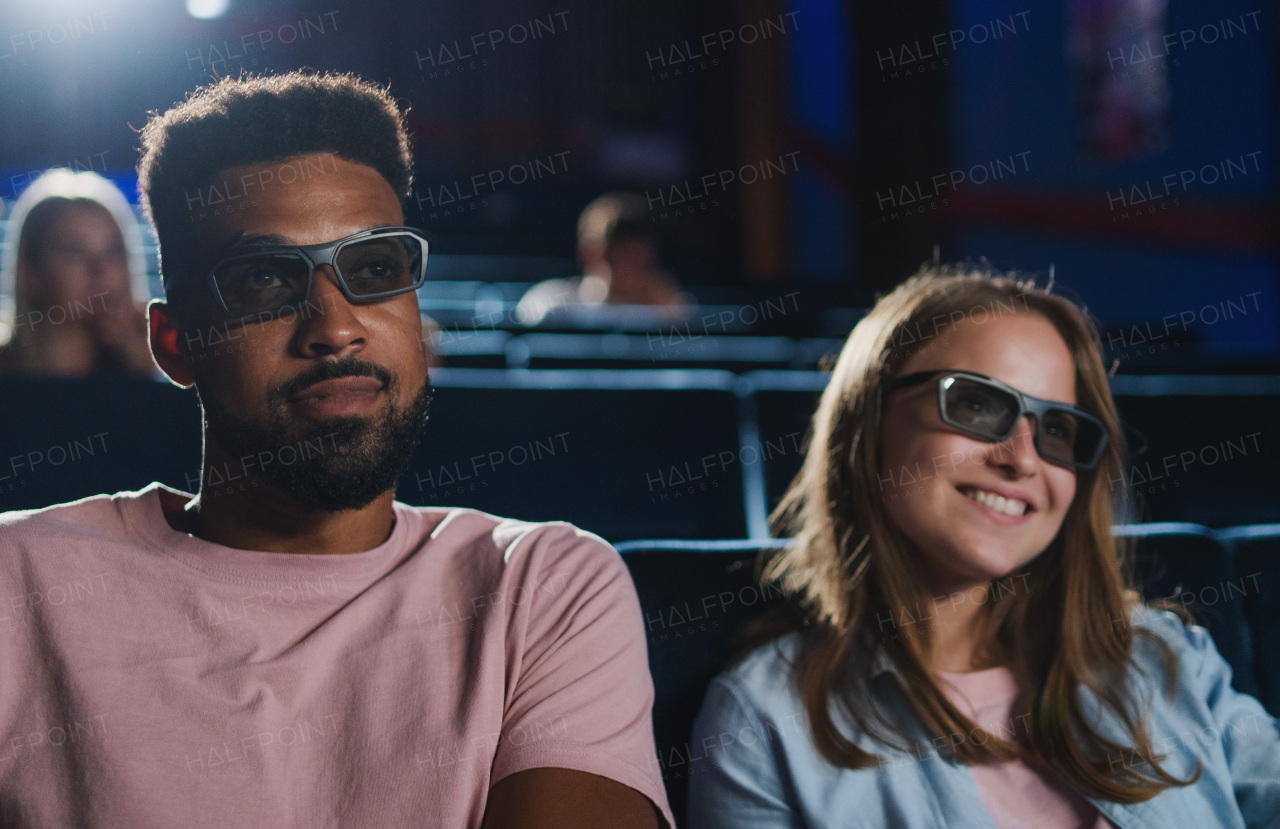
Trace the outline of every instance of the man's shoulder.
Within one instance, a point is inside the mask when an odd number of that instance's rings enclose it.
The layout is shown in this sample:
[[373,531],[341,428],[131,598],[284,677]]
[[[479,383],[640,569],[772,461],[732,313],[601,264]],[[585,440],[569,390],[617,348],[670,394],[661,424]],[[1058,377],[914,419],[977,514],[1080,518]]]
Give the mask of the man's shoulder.
[[518,556],[531,555],[562,557],[621,559],[607,541],[595,534],[566,521],[534,521],[504,517],[473,508],[413,506],[397,502],[396,509],[413,511],[423,517],[423,529],[429,533],[429,540],[447,541],[446,547],[473,550],[479,544],[501,554],[507,564]]
[[635,624],[634,635],[643,644],[639,600],[628,569],[619,553],[600,537],[565,521],[532,521],[507,518],[468,508],[451,509],[408,507],[424,513],[423,530],[417,541],[427,566],[452,575],[442,580],[440,589],[470,601],[478,597],[505,597],[512,607],[524,606],[526,611],[510,618],[540,628],[600,619],[621,635],[616,623],[621,614]]
[[583,280],[583,276],[572,276],[546,279],[531,286],[522,297],[522,301],[527,298],[532,301],[553,303],[557,300],[561,301],[572,300],[576,301],[577,295]]
[[534,285],[526,291],[517,304],[516,313],[517,319],[524,324],[531,325],[538,323],[550,311],[559,307],[576,304],[581,301],[580,293],[583,277],[575,277],[547,279]]
[[88,536],[99,535],[121,526],[121,513],[123,504],[146,496],[154,486],[142,490],[95,495],[68,502],[38,508],[0,512],[0,536],[12,539],[27,537],[79,535]]

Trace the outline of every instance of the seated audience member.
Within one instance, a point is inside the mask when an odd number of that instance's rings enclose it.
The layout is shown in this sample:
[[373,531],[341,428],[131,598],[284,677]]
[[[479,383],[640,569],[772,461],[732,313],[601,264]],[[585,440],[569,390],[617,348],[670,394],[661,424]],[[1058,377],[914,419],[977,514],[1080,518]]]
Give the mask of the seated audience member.
[[1142,602],[1121,573],[1119,542],[1110,530],[1125,451],[1094,324],[1074,304],[1025,280],[959,268],[926,270],[881,299],[849,336],[816,412],[804,465],[774,516],[775,530],[795,542],[769,559],[762,576],[783,586],[793,600],[790,611],[760,621],[744,657],[713,681],[695,725],[692,745],[706,747],[706,759],[690,772],[690,827],[712,827],[1111,827],[1277,827],[1280,820],[1280,730],[1258,701],[1231,689],[1231,672],[1204,629]]
[[577,254],[584,275],[570,278],[547,280],[531,287],[521,299],[516,310],[517,321],[528,326],[545,322],[612,320],[616,315],[610,312],[610,306],[651,306],[648,316],[659,321],[683,316],[691,299],[681,291],[676,281],[658,264],[658,245],[645,199],[634,193],[609,193],[594,199],[579,217]]
[[[150,341],[157,363],[176,385],[197,389],[204,424],[202,481],[195,496],[159,485],[0,517],[0,595],[5,597],[0,633],[0,826],[85,827],[657,827],[672,824],[656,766],[651,717],[652,693],[639,602],[622,559],[601,539],[565,523],[524,523],[466,509],[409,507],[393,496],[418,441],[431,398],[416,290],[427,272],[423,233],[401,225],[413,167],[402,114],[386,90],[347,75],[293,74],[217,81],[146,123],[139,186],[160,243],[166,299],[149,307]],[[243,197],[224,210],[194,196],[211,188]]]
[[14,205],[6,236],[7,245],[0,271],[0,355],[0,372],[70,376],[104,373],[148,375],[156,371],[147,344],[145,305],[148,295],[141,232],[127,201],[110,181],[94,173],[55,169],[42,175],[26,189]]

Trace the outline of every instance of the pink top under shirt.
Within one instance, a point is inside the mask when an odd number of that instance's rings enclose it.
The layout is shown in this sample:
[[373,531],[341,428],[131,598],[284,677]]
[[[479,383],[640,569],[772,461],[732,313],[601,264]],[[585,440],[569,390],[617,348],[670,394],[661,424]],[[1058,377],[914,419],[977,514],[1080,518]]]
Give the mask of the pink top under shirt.
[[[971,772],[980,798],[998,829],[1113,829],[1113,824],[1080,794],[1050,773],[1043,773],[1019,760],[1003,763],[995,762],[971,766]],[[1018,690],[1015,678],[1008,668],[998,667],[970,673],[940,673],[942,691],[957,708],[990,734],[1009,740],[1025,730],[1025,720],[1011,716]]]
[[480,827],[490,786],[507,775],[541,766],[574,769],[617,780],[649,798],[671,820],[655,756],[651,711],[653,697],[641,611],[628,571],[618,554],[599,538],[566,524],[509,521],[471,510],[396,505],[391,537],[373,550],[343,555],[300,555],[231,549],[173,530],[163,517],[158,484],[139,491],[100,496],[43,510],[0,514],[0,827],[181,827]]

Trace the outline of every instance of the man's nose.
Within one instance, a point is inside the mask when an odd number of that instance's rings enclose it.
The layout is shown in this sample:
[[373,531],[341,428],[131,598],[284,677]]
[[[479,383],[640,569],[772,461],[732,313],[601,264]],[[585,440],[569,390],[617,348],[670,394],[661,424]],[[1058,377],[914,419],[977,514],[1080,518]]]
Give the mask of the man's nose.
[[368,333],[361,320],[357,309],[342,292],[332,266],[322,265],[314,270],[310,293],[299,316],[300,322],[297,333],[298,349],[307,356],[345,355],[363,350]]

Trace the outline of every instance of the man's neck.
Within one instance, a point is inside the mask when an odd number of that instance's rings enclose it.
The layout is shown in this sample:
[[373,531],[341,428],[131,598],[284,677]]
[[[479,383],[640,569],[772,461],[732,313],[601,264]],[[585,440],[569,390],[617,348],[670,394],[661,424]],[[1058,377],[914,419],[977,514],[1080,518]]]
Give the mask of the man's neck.
[[203,481],[200,493],[181,508],[165,514],[171,528],[226,547],[264,552],[321,555],[356,553],[374,549],[389,538],[395,522],[393,507],[394,492],[389,490],[361,509],[328,512],[302,506],[261,479],[251,478],[243,482],[244,488]]

